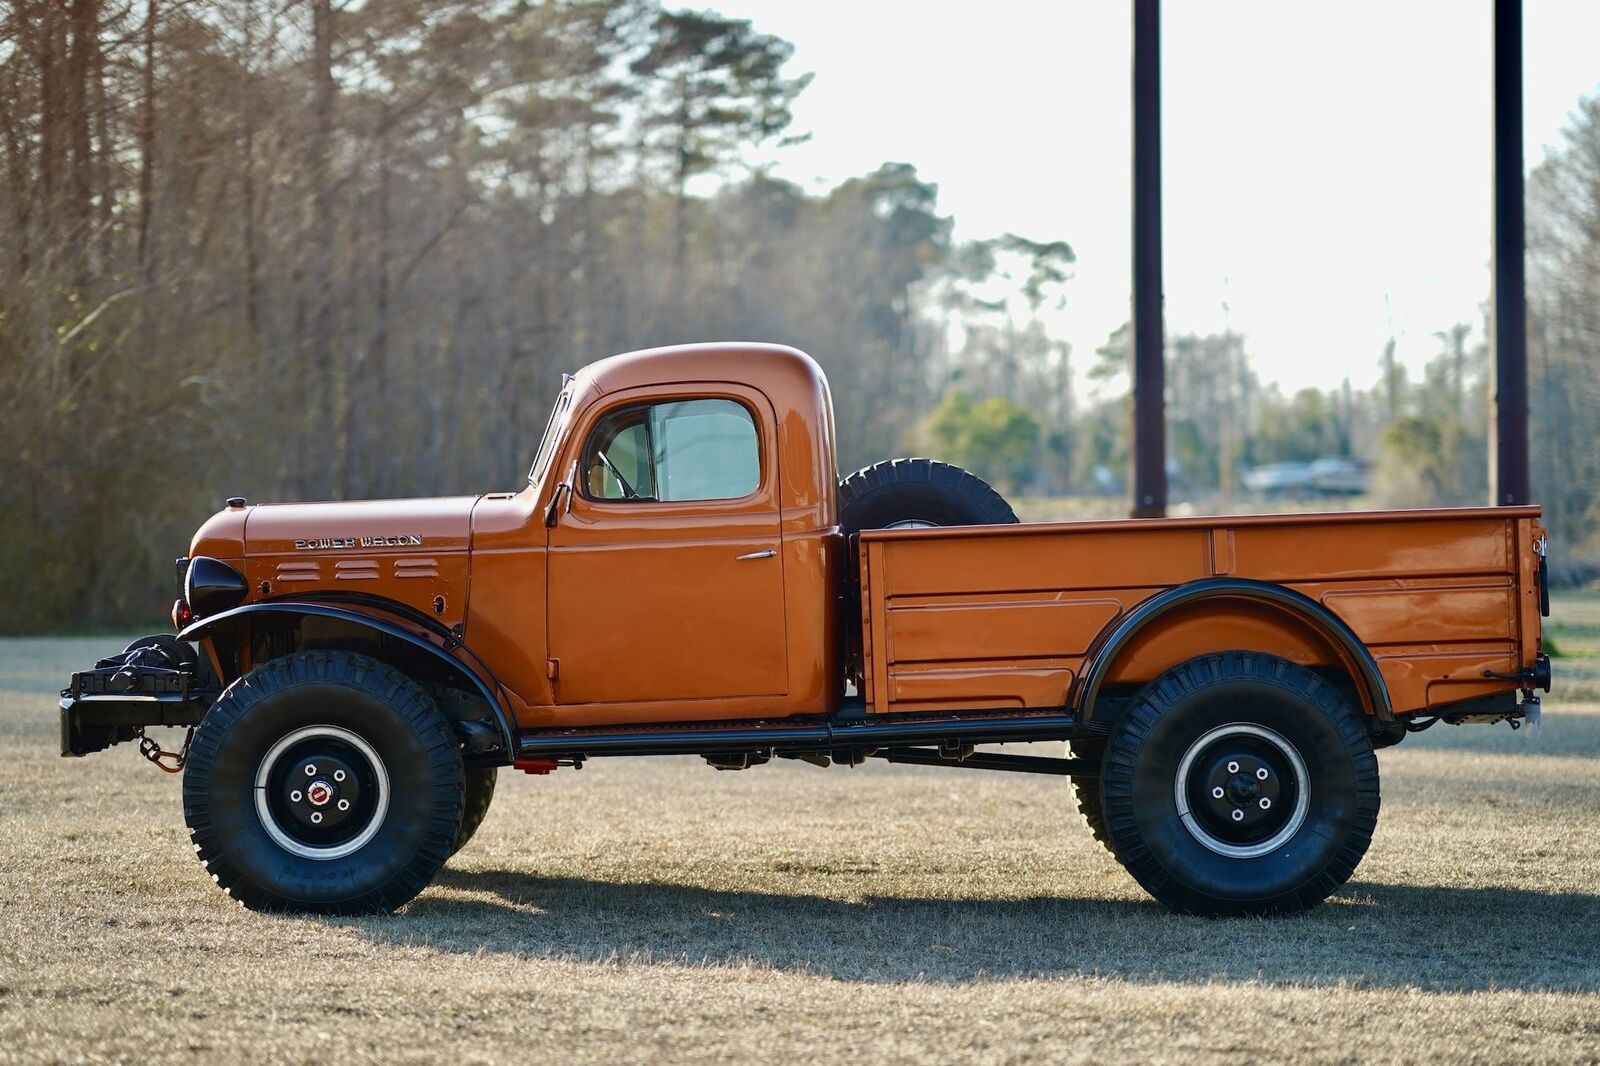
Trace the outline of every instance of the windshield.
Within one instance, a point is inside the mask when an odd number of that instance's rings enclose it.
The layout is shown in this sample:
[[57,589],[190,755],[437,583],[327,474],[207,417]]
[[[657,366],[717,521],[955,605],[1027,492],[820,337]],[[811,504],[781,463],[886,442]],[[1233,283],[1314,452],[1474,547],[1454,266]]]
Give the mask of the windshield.
[[536,485],[542,480],[551,461],[556,441],[559,425],[571,401],[571,387],[570,382],[562,391],[556,400],[542,437],[541,443],[529,475],[529,484]]

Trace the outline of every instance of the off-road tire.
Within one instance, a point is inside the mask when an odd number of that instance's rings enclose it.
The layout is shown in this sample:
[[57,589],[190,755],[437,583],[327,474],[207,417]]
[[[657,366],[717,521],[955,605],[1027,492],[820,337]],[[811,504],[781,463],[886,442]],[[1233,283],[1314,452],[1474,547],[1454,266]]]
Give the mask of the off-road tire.
[[[395,669],[364,656],[338,651],[311,651],[273,660],[247,673],[224,692],[197,729],[183,774],[184,815],[201,863],[223,889],[250,909],[344,914],[388,912],[408,902],[431,881],[450,854],[461,827],[465,784],[456,738],[446,718],[422,688]],[[376,794],[387,795],[387,805],[366,822],[377,825],[369,839],[341,858],[305,857],[273,838],[256,795],[274,793],[274,787],[258,787],[258,775],[278,765],[269,759],[291,736],[321,730],[358,738],[379,760],[372,780],[382,777],[388,789],[367,788],[367,801],[356,794],[356,812]]]
[[841,526],[847,536],[865,529],[882,529],[898,523],[916,521],[938,526],[1017,523],[1017,515],[998,492],[980,478],[956,466],[925,458],[906,458],[877,463],[849,475],[840,484],[838,494]]
[[464,811],[461,826],[452,850],[452,855],[460,851],[470,840],[476,832],[489,811],[495,788],[498,767],[469,768],[465,772]]
[[857,471],[840,482],[838,493],[840,525],[849,545],[844,582],[846,592],[840,618],[850,643],[845,666],[846,676],[858,686],[863,682],[863,667],[859,641],[861,630],[859,585],[860,565],[855,534],[868,529],[881,529],[908,522],[937,526],[1017,523],[1017,516],[998,492],[980,478],[958,467],[927,458],[907,458],[880,462]]
[[[1347,881],[1369,846],[1379,810],[1379,773],[1365,721],[1340,692],[1309,670],[1282,659],[1253,652],[1233,651],[1196,657],[1171,669],[1146,686],[1111,732],[1102,769],[1101,804],[1113,851],[1121,864],[1155,898],[1177,912],[1212,916],[1295,913],[1316,905]],[[1232,811],[1223,816],[1219,809],[1233,803],[1254,819],[1256,798],[1235,801],[1235,783],[1254,776],[1250,760],[1274,760],[1285,769],[1276,817],[1288,819],[1269,836],[1254,842],[1235,842],[1247,828],[1231,827]],[[1209,809],[1195,798],[1214,796],[1205,766],[1231,776],[1227,791]],[[1245,745],[1240,776],[1230,745]],[[1180,788],[1183,803],[1193,806],[1187,822],[1180,817]],[[1271,846],[1264,854],[1222,853],[1218,847],[1244,852]],[[1300,822],[1293,821],[1302,792],[1306,800]],[[1190,772],[1179,782],[1186,756],[1190,757]],[[1305,787],[1288,783],[1302,773]],[[1278,787],[1271,771],[1262,782]],[[1293,755],[1273,747],[1282,741]],[[1259,831],[1273,832],[1272,821]]]
[[[1101,779],[1099,773],[1089,774],[1074,774],[1071,778],[1071,786],[1078,812],[1096,840],[1110,852],[1114,854],[1101,802]],[[1093,760],[1098,763],[1102,760],[1106,743],[1104,739],[1099,738],[1092,740],[1075,740],[1070,743],[1070,754],[1073,758]]]

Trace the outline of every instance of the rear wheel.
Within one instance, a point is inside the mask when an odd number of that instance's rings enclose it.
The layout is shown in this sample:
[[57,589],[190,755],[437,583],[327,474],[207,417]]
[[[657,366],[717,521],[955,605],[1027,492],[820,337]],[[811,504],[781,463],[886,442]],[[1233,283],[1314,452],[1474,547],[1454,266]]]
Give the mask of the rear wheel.
[[[1071,786],[1078,811],[1094,838],[1109,851],[1113,851],[1101,801],[1101,776],[1097,773],[1087,774],[1074,774],[1071,778]],[[1099,763],[1103,758],[1106,742],[1102,737],[1091,740],[1074,740],[1070,742],[1070,755],[1077,759],[1087,759]]]
[[346,913],[383,912],[403,905],[429,883],[450,854],[462,822],[464,778],[454,732],[426,692],[395,669],[362,656],[341,652],[308,652],[270,661],[234,683],[208,712],[196,732],[184,772],[184,816],[200,859],[221,887],[251,909]]
[[1175,667],[1147,686],[1112,730],[1102,769],[1103,815],[1115,856],[1143,887],[1161,902],[1180,912],[1209,915],[1286,914],[1313,907],[1347,880],[1370,844],[1379,808],[1378,766],[1364,721],[1339,692],[1307,669],[1278,658],[1246,651],[1201,656]]

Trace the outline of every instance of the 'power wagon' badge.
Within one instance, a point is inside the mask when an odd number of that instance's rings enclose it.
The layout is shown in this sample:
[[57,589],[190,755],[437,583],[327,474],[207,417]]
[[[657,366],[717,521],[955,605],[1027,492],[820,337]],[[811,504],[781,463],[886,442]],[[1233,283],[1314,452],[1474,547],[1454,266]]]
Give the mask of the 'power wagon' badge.
[[295,539],[294,544],[295,550],[341,549],[410,546],[419,546],[423,543],[420,535],[406,534],[404,535],[385,535],[354,537]]

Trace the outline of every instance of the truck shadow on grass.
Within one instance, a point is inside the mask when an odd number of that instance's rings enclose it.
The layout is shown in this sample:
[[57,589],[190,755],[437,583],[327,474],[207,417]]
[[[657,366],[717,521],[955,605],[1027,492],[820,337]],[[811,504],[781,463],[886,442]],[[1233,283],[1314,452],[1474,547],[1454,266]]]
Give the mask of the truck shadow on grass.
[[347,922],[371,940],[462,953],[484,952],[569,960],[758,966],[860,982],[962,982],[1023,977],[1094,976],[1153,982],[1257,981],[1272,984],[1327,984],[1457,991],[1496,989],[1600,991],[1600,896],[1473,888],[1354,884],[1314,912],[1295,918],[1215,921],[1174,916],[1153,903],[1072,898],[986,899],[866,898],[848,901],[816,896],[717,890],[685,885],[552,879],[505,871],[448,870],[440,878],[441,886],[472,898],[421,898],[401,916]]

